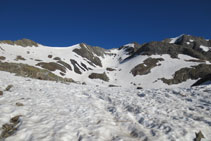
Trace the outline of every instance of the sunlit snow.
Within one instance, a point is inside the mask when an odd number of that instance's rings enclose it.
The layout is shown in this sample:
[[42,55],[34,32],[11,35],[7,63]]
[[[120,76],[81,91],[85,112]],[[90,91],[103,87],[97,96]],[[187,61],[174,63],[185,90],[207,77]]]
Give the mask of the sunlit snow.
[[[211,135],[211,85],[191,88],[159,89],[149,89],[139,90],[131,88],[109,88],[99,87],[92,85],[66,84],[19,77],[6,72],[0,72],[0,90],[4,90],[9,85],[13,85],[10,91],[4,91],[4,93],[0,98],[0,126],[9,122],[10,118],[21,114],[21,123],[18,129],[12,136],[8,137],[5,141],[73,141],[77,140],[88,141],[140,141],[148,139],[148,141],[168,141],[172,140],[185,141],[192,141],[195,137],[195,132],[201,131],[206,138],[201,141],[211,141]],[[21,103],[25,106],[16,106],[17,102]],[[3,131],[0,128],[0,133]]]

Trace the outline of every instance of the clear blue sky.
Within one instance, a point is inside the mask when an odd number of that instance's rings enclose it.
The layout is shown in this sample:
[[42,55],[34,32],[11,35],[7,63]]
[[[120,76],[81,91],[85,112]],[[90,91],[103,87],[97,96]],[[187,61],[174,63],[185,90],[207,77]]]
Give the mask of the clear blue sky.
[[118,47],[127,43],[135,41],[141,43],[152,41],[158,41],[170,37],[174,37],[184,33],[211,39],[211,0],[143,0],[145,1],[139,0],[0,0],[0,40],[15,40],[25,38],[31,39],[42,44],[52,46],[67,46],[83,42],[95,46],[95,45],[107,48],[111,48]]

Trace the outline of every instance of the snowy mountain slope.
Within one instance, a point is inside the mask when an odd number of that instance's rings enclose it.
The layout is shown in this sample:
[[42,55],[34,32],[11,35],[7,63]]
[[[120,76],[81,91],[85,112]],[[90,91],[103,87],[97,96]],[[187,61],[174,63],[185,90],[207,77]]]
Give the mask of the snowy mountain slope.
[[[13,41],[0,41],[0,62],[3,63],[7,62],[10,63],[20,63],[47,70],[62,78],[70,78],[79,83],[84,83],[92,85],[132,87],[155,88],[187,87],[191,86],[198,80],[205,77],[207,75],[211,74],[211,50],[209,49],[211,46],[211,40],[206,40],[200,37],[196,37],[188,35],[182,35],[175,38],[167,39],[161,42],[152,42],[141,45],[137,43],[131,43],[115,49],[108,50],[98,47],[93,47],[83,43],[68,47],[50,47],[39,44],[27,39],[20,40],[12,42]],[[0,70],[6,71],[1,68],[0,64]]]
[[[129,88],[113,88],[97,87],[89,85],[86,86],[72,83],[70,84],[65,84],[49,81],[39,80],[14,76],[15,75],[5,72],[0,72],[0,89],[4,92],[0,97],[0,127],[11,122],[11,118],[20,115],[17,128],[14,133],[5,139],[5,141],[51,141],[53,140],[60,141],[81,140],[86,141],[90,140],[95,141],[106,141],[110,140],[115,141],[155,141],[153,140],[162,141],[176,140],[181,141],[191,141],[196,137],[195,132],[201,131],[205,137],[202,141],[211,141],[211,94],[210,96],[211,89],[210,85],[190,88],[162,89],[152,89],[138,90]],[[1,138],[4,139],[5,133],[5,128],[1,128],[0,131]],[[8,91],[3,91],[9,84],[14,86]]]

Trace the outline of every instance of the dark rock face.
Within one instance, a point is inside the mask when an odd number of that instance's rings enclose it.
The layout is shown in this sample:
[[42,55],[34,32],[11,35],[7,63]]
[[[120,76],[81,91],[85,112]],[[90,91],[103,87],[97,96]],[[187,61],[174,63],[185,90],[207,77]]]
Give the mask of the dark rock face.
[[188,35],[183,35],[175,41],[175,44],[182,45],[188,44],[186,43],[189,42],[190,44],[190,46],[195,46],[195,48],[198,47],[200,46],[198,45],[209,46],[207,47],[211,46],[210,42],[201,37],[197,37]]
[[105,69],[108,71],[116,71],[116,69],[110,68],[109,67]]
[[158,42],[152,42],[144,45],[135,53],[139,55],[141,54],[144,55],[150,55],[157,54],[161,55],[164,54],[168,54],[173,58],[177,58],[179,53],[180,54],[189,55],[189,56],[203,60],[211,60],[211,57],[208,55],[203,54],[202,51],[198,51],[194,49],[187,45],[179,45],[166,43]]
[[[105,50],[101,48],[97,47],[92,47],[88,45],[82,43],[81,45],[80,43],[80,47],[82,48],[78,49],[75,49],[72,51],[83,57],[87,59],[96,65],[102,67],[102,65],[101,61],[98,56],[104,57],[104,52]],[[95,54],[97,55],[94,55]]]
[[209,81],[211,81],[211,73],[207,75],[195,82],[192,86],[198,86]]
[[177,58],[178,52],[182,52],[180,51],[182,50],[180,46],[173,44],[166,43],[162,42],[149,42],[151,43],[147,43],[143,45],[129,58],[131,58],[135,57],[137,55],[153,55],[157,54],[161,55],[164,54],[168,54],[173,58]]
[[101,74],[99,73],[93,73],[88,76],[90,79],[100,79],[104,81],[107,81],[108,83],[109,79],[105,72]]
[[57,62],[65,67],[70,70],[72,70],[71,66],[67,63],[63,61],[60,60],[58,61]]
[[85,64],[81,62],[81,66],[86,70],[88,71],[89,70]]
[[118,49],[120,50],[124,50],[125,51],[127,55],[131,55],[137,51],[141,46],[141,45],[136,42],[131,43],[135,46],[134,47],[126,46],[128,45],[122,46]]
[[145,75],[149,73],[150,73],[151,69],[159,65],[160,64],[156,64],[160,61],[164,61],[163,60],[162,58],[151,58],[151,57],[149,58],[143,61],[145,62],[134,67],[131,71],[131,74],[132,72],[133,76],[140,75]]
[[185,81],[189,79],[195,80],[200,78],[204,78],[205,77],[211,73],[211,65],[203,64],[199,64],[199,65],[191,67],[192,68],[183,68],[175,72],[175,73],[172,79],[168,79],[162,78],[160,79],[165,83],[169,85],[176,84],[178,84]]
[[12,41],[8,40],[0,41],[0,43],[3,43],[13,45],[18,45],[24,47],[28,47],[26,46],[32,47],[33,46],[38,47],[38,43],[35,42],[31,40],[27,39],[21,39],[23,40]]
[[52,59],[60,61],[62,59],[59,57],[55,57]]
[[205,61],[204,60],[200,60],[188,59],[190,60],[186,60],[184,61],[191,62],[196,62],[201,63],[205,63]]
[[52,55],[48,55],[48,58],[52,58],[53,56]]
[[77,74],[82,74],[82,73],[79,68],[80,66],[75,60],[71,59],[70,60],[71,63],[74,67],[74,72],[79,73]]
[[[182,35],[174,44],[171,44],[169,43],[170,39],[165,39],[164,41],[160,42],[152,42],[144,44],[135,51],[131,56],[127,58],[127,60],[132,58],[138,55],[153,55],[157,54],[161,55],[164,54],[168,54],[173,58],[178,58],[178,54],[182,54],[192,56],[190,57],[198,58],[198,59],[211,61],[211,51],[206,52],[201,49],[200,46],[200,45],[209,46],[211,47],[210,40],[208,41],[200,37],[195,37],[186,35]],[[189,44],[186,43],[189,42]],[[192,42],[189,41],[191,40]]]

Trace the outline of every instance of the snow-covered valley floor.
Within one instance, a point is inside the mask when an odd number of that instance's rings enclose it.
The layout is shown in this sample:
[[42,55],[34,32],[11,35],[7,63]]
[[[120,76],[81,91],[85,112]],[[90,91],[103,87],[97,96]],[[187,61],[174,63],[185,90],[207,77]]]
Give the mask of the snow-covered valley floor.
[[[141,90],[121,88],[109,88],[92,86],[75,84],[64,84],[55,82],[36,80],[34,79],[18,77],[6,72],[0,72],[0,90],[4,92],[0,97],[0,127],[9,122],[13,116],[21,115],[17,131],[11,136],[5,139],[5,141],[121,141],[172,141],[176,140],[181,141],[192,141],[195,137],[195,132],[201,131],[205,137],[202,141],[211,141],[211,85],[184,89],[185,88],[169,89],[147,89]],[[8,92],[3,90],[9,85],[14,85]],[[4,130],[0,128],[0,134]],[[15,104],[22,103],[22,106]]]

